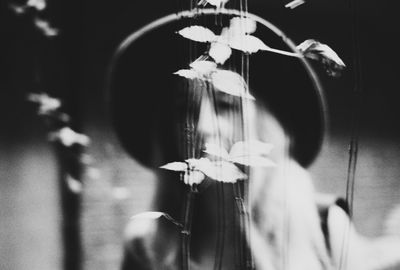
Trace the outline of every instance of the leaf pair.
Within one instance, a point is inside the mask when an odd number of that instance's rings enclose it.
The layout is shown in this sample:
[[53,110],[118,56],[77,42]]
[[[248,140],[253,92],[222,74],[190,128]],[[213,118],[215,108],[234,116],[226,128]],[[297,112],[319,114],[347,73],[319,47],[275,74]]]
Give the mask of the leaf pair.
[[174,73],[175,74],[184,78],[193,80],[198,79],[206,81],[211,83],[215,89],[215,90],[223,92],[230,95],[241,97],[249,99],[254,100],[253,96],[249,94],[247,85],[245,81],[242,76],[235,72],[227,70],[219,69],[218,70],[217,65],[215,62],[204,60],[197,60],[190,64],[191,69],[181,69]]
[[273,145],[268,143],[264,143],[260,141],[241,141],[234,144],[229,152],[225,149],[219,145],[210,143],[206,143],[206,149],[203,151],[206,153],[220,158],[223,160],[247,166],[260,167],[272,167],[276,165],[268,156],[273,148]]
[[217,35],[209,29],[205,27],[196,25],[184,28],[177,33],[182,36],[193,41],[205,43],[210,43],[210,48],[208,52],[208,55],[213,58],[216,63],[220,64],[224,64],[231,55],[232,53],[232,48],[248,54],[252,54],[260,51],[266,51],[294,57],[302,57],[299,54],[280,50],[269,47],[260,39],[252,35],[250,35],[256,31],[256,22],[249,18],[239,17],[235,17],[231,19],[229,27],[223,28],[220,35]]
[[226,183],[235,183],[236,181],[246,179],[247,177],[242,171],[233,164],[229,162],[225,161],[211,161],[207,158],[202,158],[198,159],[188,159],[183,162],[173,162],[159,167],[163,169],[175,171],[184,172],[183,180],[185,184],[192,186],[194,184],[200,184],[204,180],[206,176],[216,181]]
[[230,22],[230,26],[222,29],[221,35],[217,35],[209,29],[205,27],[196,25],[185,28],[177,32],[182,36],[193,41],[205,43],[210,43],[210,48],[208,54],[219,64],[224,64],[227,59],[232,55],[232,48],[247,53],[254,53],[260,50],[268,50],[269,47],[256,37],[251,35],[256,29],[256,23],[253,19],[238,17],[233,17]]

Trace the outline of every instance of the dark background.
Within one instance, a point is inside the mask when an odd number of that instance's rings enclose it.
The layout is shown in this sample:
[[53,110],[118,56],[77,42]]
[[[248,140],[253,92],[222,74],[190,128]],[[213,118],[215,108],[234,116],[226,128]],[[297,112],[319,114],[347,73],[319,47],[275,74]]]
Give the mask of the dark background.
[[[127,156],[118,143],[108,118],[104,91],[106,71],[113,51],[122,39],[139,27],[159,17],[181,9],[183,5],[176,1],[76,1],[49,1],[47,10],[41,15],[60,30],[60,35],[50,40],[43,37],[32,24],[32,15],[16,15],[8,6],[14,2],[2,0],[0,9],[0,269],[61,269],[60,214],[57,174],[58,166],[52,146],[46,140],[46,126],[36,114],[34,106],[25,100],[28,92],[45,91],[64,100],[64,108],[73,118],[73,127],[88,134],[93,141],[87,152],[92,155],[97,172],[84,174],[82,221],[85,269],[115,269],[119,264],[123,226],[130,216],[146,209],[151,195],[154,177],[152,172],[143,168]],[[311,168],[317,188],[321,191],[345,196],[348,159],[348,146],[353,128],[359,131],[359,148],[354,197],[354,219],[359,231],[368,236],[382,235],[384,219],[391,209],[400,203],[400,167],[399,110],[398,102],[399,92],[398,11],[392,1],[384,0],[345,1],[311,0],[293,10],[286,9],[282,0],[248,0],[250,11],[267,19],[279,27],[297,44],[311,37],[330,45],[340,56],[348,67],[340,78],[329,78],[318,65],[316,69],[325,88],[330,121],[328,135],[320,156]],[[352,32],[354,26],[356,30],[356,43]],[[359,55],[359,66],[354,64]],[[355,4],[355,14],[350,4]]]

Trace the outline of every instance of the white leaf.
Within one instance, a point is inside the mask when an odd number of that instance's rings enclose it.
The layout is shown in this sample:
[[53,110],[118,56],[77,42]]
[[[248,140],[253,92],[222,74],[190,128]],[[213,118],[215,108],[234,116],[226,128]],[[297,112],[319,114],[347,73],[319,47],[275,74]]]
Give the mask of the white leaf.
[[152,219],[157,219],[161,217],[166,215],[166,214],[162,212],[152,211],[147,211],[149,212],[145,212],[137,214],[131,217],[131,219],[139,218]]
[[236,163],[247,166],[260,167],[275,167],[276,165],[276,163],[274,162],[269,158],[261,156],[237,156],[235,157],[231,157],[230,160],[231,162]]
[[215,34],[210,30],[207,28],[200,26],[194,25],[196,26],[191,26],[181,29],[183,30],[178,31],[178,34],[188,39],[199,42],[213,42],[216,38]]
[[229,32],[230,31],[239,34],[250,34],[255,32],[256,30],[256,23],[253,19],[241,17],[235,17],[230,20]]
[[197,185],[201,183],[205,178],[204,172],[203,174],[202,172],[195,170],[191,171],[187,171],[184,175],[183,180],[185,184],[192,186],[193,184],[197,184]]
[[342,70],[346,67],[344,63],[340,58],[328,45],[324,44],[312,39],[310,39],[303,42],[297,46],[297,49],[307,58],[319,61],[324,65],[326,70],[329,75],[334,76],[338,76]]
[[206,143],[205,145],[206,149],[204,150],[203,151],[208,154],[211,155],[225,159],[229,159],[229,155],[226,149],[225,149],[219,145],[211,143]]
[[254,36],[250,35],[233,35],[232,38],[228,40],[228,44],[231,48],[242,51],[246,53],[255,53],[259,51],[260,50],[266,50],[271,49],[265,43],[258,38]]
[[221,7],[230,0],[200,0],[198,3],[199,6],[204,6],[208,3],[212,5],[217,7]]
[[263,167],[272,167],[276,165],[268,156],[273,148],[273,145],[269,143],[265,143],[257,140],[253,140],[251,141],[240,141],[234,144],[231,149],[229,154],[230,156],[230,161],[236,163],[241,164],[246,166]]
[[305,3],[305,1],[303,0],[295,0],[293,1],[292,1],[285,5],[286,9],[287,8],[293,9]]
[[146,212],[140,213],[135,215],[130,218],[133,219],[151,219],[153,220],[158,219],[162,217],[166,218],[166,219],[179,227],[183,227],[183,225],[168,214],[163,212],[153,211],[148,211]]
[[239,180],[242,180],[247,179],[247,176],[235,165],[230,162],[224,161],[219,161],[215,162],[211,162],[210,166],[206,167],[203,172],[210,178],[220,182],[229,183],[234,183]]
[[206,158],[202,158],[198,159],[193,158],[191,159],[187,159],[186,161],[189,165],[189,169],[196,169],[201,171],[201,168],[208,167],[211,161],[210,160]]
[[173,74],[189,79],[195,79],[200,77],[201,75],[200,73],[195,71],[196,70],[190,69],[182,69],[173,73]]
[[217,66],[218,65],[214,62],[205,60],[196,60],[189,65],[194,71],[195,71],[203,75],[207,75],[216,70]]
[[248,93],[247,89],[247,85],[243,78],[237,73],[232,71],[226,70],[217,70],[211,74],[211,81],[216,89],[220,91],[230,95],[242,97],[254,100],[254,97]]
[[210,178],[217,181],[227,183],[233,183],[239,180],[248,178],[243,172],[233,164],[229,162],[225,161],[221,161],[213,162],[206,158],[201,158],[199,159],[188,159],[189,166],[201,172]]
[[217,42],[213,42],[211,45],[209,52],[209,55],[214,59],[216,63],[220,64],[224,64],[227,59],[231,56],[232,52],[231,48],[227,45],[222,43]]
[[169,163],[160,167],[162,169],[170,170],[175,171],[186,171],[188,167],[187,163],[183,162],[173,162]]

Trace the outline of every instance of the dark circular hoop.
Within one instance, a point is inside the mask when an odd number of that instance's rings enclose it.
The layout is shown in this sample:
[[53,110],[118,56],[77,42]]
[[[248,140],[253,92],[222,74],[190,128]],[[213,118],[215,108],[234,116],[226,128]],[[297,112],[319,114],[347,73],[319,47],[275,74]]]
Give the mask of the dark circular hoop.
[[221,15],[240,16],[252,19],[272,31],[276,35],[291,49],[293,53],[288,53],[289,56],[297,55],[299,60],[305,69],[313,85],[316,96],[318,99],[318,103],[321,114],[322,126],[322,133],[317,152],[311,159],[306,161],[301,165],[308,166],[311,164],[319,150],[325,138],[328,120],[327,115],[327,107],[324,92],[316,73],[306,58],[302,57],[294,42],[283,33],[280,29],[270,22],[256,15],[247,12],[245,13],[237,10],[227,9],[222,9],[218,10],[214,9],[197,9],[190,11],[182,11],[178,13],[174,13],[160,18],[142,27],[125,38],[116,49],[111,59],[107,74],[106,89],[106,99],[110,101],[109,96],[111,92],[111,83],[112,85],[116,65],[119,61],[121,57],[132,44],[143,37],[147,34],[163,26],[182,19],[190,19],[202,15]]

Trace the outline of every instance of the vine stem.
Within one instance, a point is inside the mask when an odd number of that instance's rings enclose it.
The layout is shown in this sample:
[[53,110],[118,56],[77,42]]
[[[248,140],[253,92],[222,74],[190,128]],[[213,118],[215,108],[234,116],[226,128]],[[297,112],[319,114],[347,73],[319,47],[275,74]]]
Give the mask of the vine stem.
[[183,224],[183,228],[181,232],[182,238],[181,236],[182,259],[181,264],[182,270],[190,270],[190,252],[191,232],[192,222],[193,210],[193,206],[196,193],[196,188],[192,187],[187,191],[186,195],[184,211]]
[[[244,192],[241,187],[241,183],[236,183],[233,187],[235,199],[235,203],[236,203],[239,215],[240,228],[238,232],[239,236],[238,239],[239,251],[240,269],[245,269],[247,270],[254,269],[254,264],[252,255],[251,248],[248,244],[248,240],[250,235],[250,215],[245,203],[245,196]],[[243,183],[244,185],[247,183]]]

